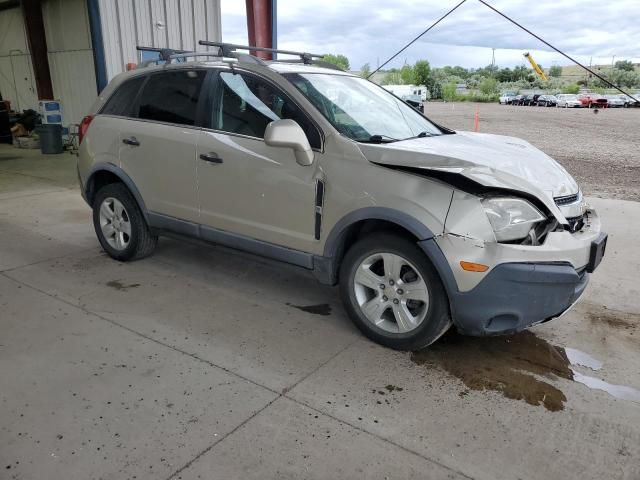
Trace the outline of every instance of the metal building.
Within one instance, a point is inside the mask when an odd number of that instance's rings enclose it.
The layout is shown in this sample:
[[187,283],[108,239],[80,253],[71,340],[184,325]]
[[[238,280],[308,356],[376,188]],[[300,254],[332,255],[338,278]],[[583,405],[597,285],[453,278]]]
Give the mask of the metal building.
[[135,45],[192,50],[206,50],[196,44],[201,39],[221,41],[220,0],[0,0],[0,93],[5,100],[9,100],[13,109],[38,108],[38,99],[56,99],[62,102],[64,124],[79,123],[98,93],[113,76],[125,70],[128,63],[137,63],[140,57]]

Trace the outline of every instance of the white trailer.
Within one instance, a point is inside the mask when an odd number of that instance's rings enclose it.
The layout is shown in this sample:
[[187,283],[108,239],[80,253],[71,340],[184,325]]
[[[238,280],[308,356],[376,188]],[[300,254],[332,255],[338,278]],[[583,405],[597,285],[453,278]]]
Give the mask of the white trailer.
[[395,95],[403,99],[411,97],[419,96],[422,101],[426,101],[428,96],[428,91],[425,85],[383,85],[383,87]]

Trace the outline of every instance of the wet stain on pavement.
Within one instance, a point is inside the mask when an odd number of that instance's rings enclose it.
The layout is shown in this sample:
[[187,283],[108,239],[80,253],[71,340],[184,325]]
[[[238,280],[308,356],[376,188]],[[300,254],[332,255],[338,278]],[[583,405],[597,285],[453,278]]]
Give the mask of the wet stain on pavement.
[[486,337],[482,338],[464,337],[454,332],[448,333],[428,349],[413,353],[411,359],[418,364],[438,365],[461,380],[469,390],[495,390],[508,398],[526,401],[529,405],[542,405],[550,411],[562,410],[567,399],[564,393],[552,384],[537,377],[573,379],[573,373],[569,366],[569,361],[563,348],[556,347],[537,337],[530,330],[510,336]]
[[141,285],[137,283],[128,284],[128,285],[123,283],[118,280],[113,280],[108,282],[107,281],[106,285],[117,290],[121,291],[125,291],[130,289],[139,287]]
[[325,316],[329,316],[331,313],[331,306],[328,304],[322,304],[303,306],[296,305],[289,303],[285,304],[289,306],[300,310],[307,313],[315,314]]
[[390,384],[389,384],[385,386],[385,389],[390,392],[398,391],[399,392],[403,391],[403,388]]
[[[563,410],[567,399],[564,393],[552,383],[559,379],[571,380],[582,384],[593,390],[602,390],[617,398],[636,402],[640,402],[640,390],[624,385],[614,385],[592,376],[586,375],[578,371],[576,367],[587,368],[596,371],[602,368],[602,362],[580,350],[555,346],[540,338],[530,331],[525,331],[509,336],[484,337],[464,337],[452,331],[444,336],[436,343],[425,350],[411,353],[411,360],[418,365],[439,366],[462,381],[468,389],[477,391],[492,390],[500,393],[507,398],[524,401],[531,405],[541,405],[550,411]],[[463,391],[460,396],[466,396],[469,391]]]
[[[614,329],[623,330],[634,330],[640,326],[640,315],[606,309],[608,308],[592,308],[587,313],[587,318],[594,324],[603,324]],[[633,331],[629,333],[633,336]]]

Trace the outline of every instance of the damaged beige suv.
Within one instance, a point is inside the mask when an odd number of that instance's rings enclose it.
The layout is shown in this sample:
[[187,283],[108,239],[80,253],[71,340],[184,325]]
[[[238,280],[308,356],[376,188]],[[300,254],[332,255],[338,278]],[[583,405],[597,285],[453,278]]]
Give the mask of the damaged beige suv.
[[562,315],[581,295],[605,251],[606,239],[596,212],[588,207],[576,182],[557,162],[525,141],[511,137],[453,131],[432,122],[409,105],[372,82],[326,66],[304,53],[299,61],[265,61],[237,51],[237,46],[220,45],[221,55],[185,62],[195,54],[162,52],[164,63],[140,66],[113,79],[82,123],[78,170],[83,196],[92,208],[95,231],[105,252],[123,262],[151,255],[160,234],[178,234],[272,258],[311,270],[323,284],[338,285],[346,311],[361,331],[376,342],[395,349],[420,349],[437,340],[452,324],[462,333],[474,335],[509,334]]

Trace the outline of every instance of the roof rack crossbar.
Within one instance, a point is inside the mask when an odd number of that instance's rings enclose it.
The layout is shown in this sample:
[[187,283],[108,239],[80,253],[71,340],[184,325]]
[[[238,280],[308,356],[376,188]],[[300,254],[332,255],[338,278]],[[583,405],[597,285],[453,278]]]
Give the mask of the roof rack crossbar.
[[140,63],[138,66],[143,67],[163,61],[169,63],[170,63],[174,60],[191,57],[213,57],[220,58],[225,61],[237,61],[236,55],[233,55],[229,58],[222,57],[220,52],[203,52],[179,50],[164,48],[144,47],[138,46],[135,48],[139,51],[145,51],[156,52],[159,54],[158,58],[151,59]]
[[210,52],[186,52],[182,53],[177,53],[169,56],[168,60],[172,60],[181,58],[196,57],[209,57],[224,58],[218,52],[214,53]]
[[159,58],[157,61],[161,60],[168,61],[170,56],[180,53],[188,53],[184,50],[179,50],[167,48],[148,47],[142,46],[136,46],[136,51],[144,51],[155,52],[159,54]]
[[[311,62],[309,62],[316,66],[330,69],[334,70],[343,71],[342,69],[334,64],[325,61],[319,60],[315,60]],[[282,60],[278,59],[276,60],[271,60],[270,63],[294,63],[296,64],[301,63],[308,64],[302,60]]]
[[233,56],[233,52],[236,50],[259,51],[289,55],[299,56],[304,64],[311,64],[314,58],[322,58],[326,55],[320,54],[314,54],[306,52],[300,52],[285,50],[251,46],[201,40],[200,39],[199,44],[205,46],[211,46],[219,48],[223,56]]

